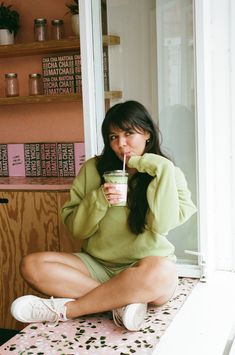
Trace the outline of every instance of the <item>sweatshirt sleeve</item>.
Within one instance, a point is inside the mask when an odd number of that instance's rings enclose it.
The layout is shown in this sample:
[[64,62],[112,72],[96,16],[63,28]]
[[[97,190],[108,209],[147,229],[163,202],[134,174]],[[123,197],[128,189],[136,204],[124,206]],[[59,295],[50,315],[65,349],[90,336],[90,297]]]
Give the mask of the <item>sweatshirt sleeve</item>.
[[131,168],[135,168],[140,172],[147,173],[154,177],[147,189],[147,198],[149,206],[149,210],[146,217],[146,227],[154,232],[162,234],[167,234],[172,229],[185,222],[196,212],[196,208],[191,199],[191,194],[187,186],[186,180],[182,171],[178,168],[169,160],[156,154],[147,153],[142,156],[134,156],[129,160],[128,165]]
[[97,231],[99,223],[106,213],[109,206],[105,198],[101,188],[99,179],[96,172],[91,169],[87,169],[86,165],[81,168],[79,175],[74,180],[70,193],[70,199],[62,206],[61,213],[62,220],[72,235],[73,236],[80,239],[87,239]]

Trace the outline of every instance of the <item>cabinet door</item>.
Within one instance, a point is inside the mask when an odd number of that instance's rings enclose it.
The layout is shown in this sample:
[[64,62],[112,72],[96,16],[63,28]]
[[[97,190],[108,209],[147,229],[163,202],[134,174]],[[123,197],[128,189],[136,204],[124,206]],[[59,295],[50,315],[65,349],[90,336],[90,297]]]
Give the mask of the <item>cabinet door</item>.
[[25,283],[20,274],[19,267],[22,257],[32,252],[50,250],[59,251],[58,225],[57,202],[57,192],[0,192],[0,201],[5,202],[0,204],[0,259],[1,275],[0,292],[1,296],[0,313],[0,327],[20,329],[24,326],[15,321],[10,314],[10,305],[15,298],[25,294],[38,294]]
[[63,205],[69,198],[69,192],[58,192],[58,215],[59,223],[58,221],[59,229],[59,230],[60,251],[65,252],[78,252],[81,248],[81,241],[73,238],[69,234],[68,230],[66,230],[66,228],[63,224],[61,220],[60,214],[60,210]]

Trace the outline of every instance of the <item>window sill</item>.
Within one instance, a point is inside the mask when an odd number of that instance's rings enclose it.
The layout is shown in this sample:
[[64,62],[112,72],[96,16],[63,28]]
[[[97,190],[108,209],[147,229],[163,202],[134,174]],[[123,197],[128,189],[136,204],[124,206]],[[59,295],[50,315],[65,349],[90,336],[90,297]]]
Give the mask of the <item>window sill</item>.
[[231,347],[234,335],[233,331],[235,319],[235,274],[231,272],[224,272],[220,271],[211,276],[206,283],[199,282],[195,287],[182,307],[162,337],[153,354],[158,355],[180,354],[181,355],[206,355],[210,354],[217,355],[232,355]]

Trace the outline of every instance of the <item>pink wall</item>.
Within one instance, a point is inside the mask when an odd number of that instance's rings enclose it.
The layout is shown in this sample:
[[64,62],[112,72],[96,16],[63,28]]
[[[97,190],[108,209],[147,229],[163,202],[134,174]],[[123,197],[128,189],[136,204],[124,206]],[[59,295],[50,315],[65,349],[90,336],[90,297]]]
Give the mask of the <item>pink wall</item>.
[[[82,103],[54,103],[52,104],[34,104],[20,105],[0,106],[0,143],[13,143],[57,141],[83,141],[83,128]],[[41,0],[29,0],[25,1],[19,0],[6,0],[5,4],[9,4],[20,13],[21,27],[15,39],[15,43],[19,43],[32,42],[34,37],[33,22],[35,18],[47,18],[48,22],[48,31],[50,37],[50,25],[51,19],[59,18],[63,18],[65,25],[65,37],[73,36],[70,24],[70,15],[65,15],[68,10],[65,5],[66,1],[62,0],[48,0],[45,2]],[[0,59],[0,97],[4,97],[4,74],[8,72],[17,72],[19,80],[20,90],[20,95],[28,95],[28,74],[37,72],[41,73],[41,56],[27,56],[24,57]]]

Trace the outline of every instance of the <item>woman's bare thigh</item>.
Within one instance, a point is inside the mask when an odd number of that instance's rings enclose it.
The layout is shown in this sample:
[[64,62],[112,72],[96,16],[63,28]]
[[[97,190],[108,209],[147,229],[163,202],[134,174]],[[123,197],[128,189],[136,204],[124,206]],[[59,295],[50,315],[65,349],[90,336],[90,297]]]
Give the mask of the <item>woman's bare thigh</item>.
[[46,295],[52,295],[56,297],[60,297],[77,298],[82,296],[94,288],[98,286],[98,282],[92,278],[86,266],[79,257],[69,253],[53,252],[38,252],[27,255],[22,261],[21,268],[21,273],[26,282],[34,289]]
[[68,266],[79,271],[88,276],[90,276],[89,270],[87,268],[83,261],[77,256],[71,253],[59,252],[54,252],[49,251],[45,252],[38,252],[30,254],[25,258],[26,260],[33,261],[36,266],[39,262],[40,264],[45,263],[56,263]]

